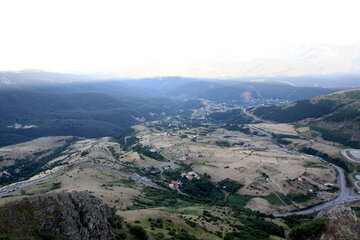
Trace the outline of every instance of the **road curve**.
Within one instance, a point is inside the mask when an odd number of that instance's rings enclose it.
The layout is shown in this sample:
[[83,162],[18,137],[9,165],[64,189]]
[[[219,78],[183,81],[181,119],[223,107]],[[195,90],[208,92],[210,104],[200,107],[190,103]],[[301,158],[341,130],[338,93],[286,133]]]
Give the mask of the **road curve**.
[[[313,207],[309,209],[291,212],[281,214],[281,213],[274,212],[273,215],[276,217],[284,217],[292,215],[305,215],[314,213],[331,208],[337,205],[350,203],[356,201],[360,201],[360,195],[352,195],[351,189],[347,188],[345,178],[344,171],[338,166],[328,162],[321,158],[312,155],[306,154],[301,153],[283,148],[275,149],[277,148],[272,148],[255,144],[251,144],[247,143],[250,145],[262,147],[266,148],[270,150],[288,152],[286,153],[297,155],[304,155],[318,159],[328,164],[333,167],[339,172],[338,181],[340,184],[340,192],[339,196],[332,200],[322,204]],[[246,111],[246,109],[242,109],[245,115],[252,117],[256,120],[271,123],[273,122],[263,120]],[[356,161],[347,157],[346,150],[340,151],[347,159],[351,161]],[[260,130],[250,124],[247,125],[257,131]],[[271,136],[268,132],[266,136]],[[261,130],[261,132],[266,133],[265,131]]]
[[251,117],[256,120],[259,121],[271,124],[276,123],[268,120],[266,120],[262,119],[247,111],[247,108],[242,108],[243,113],[248,116]]
[[251,124],[247,124],[248,127],[264,135],[266,135],[267,138],[272,138],[272,135],[268,133],[263,130],[256,127]]
[[355,150],[359,150],[357,149],[345,149],[341,151],[341,154],[349,161],[354,162],[360,164],[360,161],[356,160],[352,158],[347,153],[347,151]]
[[164,188],[152,182],[148,179],[144,177],[136,175],[129,174],[127,173],[121,172],[117,170],[106,167],[96,167],[100,170],[118,175],[124,177],[129,178],[146,186],[161,190],[164,190]]
[[21,183],[18,184],[13,187],[8,188],[1,191],[0,192],[0,196],[6,194],[23,188],[29,186],[43,181],[51,178],[56,176],[57,174],[54,173],[41,178],[30,181],[28,181]]

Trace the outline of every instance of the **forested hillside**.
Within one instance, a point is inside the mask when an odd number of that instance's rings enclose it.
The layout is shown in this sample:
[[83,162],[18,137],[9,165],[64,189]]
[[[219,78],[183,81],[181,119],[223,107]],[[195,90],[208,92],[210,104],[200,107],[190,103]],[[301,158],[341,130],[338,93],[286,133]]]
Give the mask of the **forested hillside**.
[[41,93],[7,88],[0,88],[0,146],[8,145],[44,136],[71,135],[85,137],[92,137],[111,136],[128,127],[141,121],[153,119],[168,111],[174,107],[175,103],[169,100],[159,99],[152,99],[144,100],[136,98],[116,98],[100,93],[62,94]]
[[246,104],[251,103],[257,100],[275,99],[292,101],[297,100],[315,97],[323,94],[327,94],[336,91],[335,89],[331,89],[310,87],[296,87],[286,84],[272,83],[250,82],[245,82],[230,86],[226,86],[215,88],[210,89],[200,94],[200,97],[211,100],[219,102],[225,102],[242,104]]
[[229,111],[223,112],[217,112],[213,113],[209,116],[210,120],[211,120],[217,123],[234,124],[245,124],[250,123],[254,120],[252,118],[248,116],[243,113],[242,109],[234,109]]
[[311,118],[310,122],[305,123],[313,129],[319,131],[324,139],[338,142],[353,147],[359,147],[360,139],[360,89],[343,91],[327,95],[320,96],[309,100],[303,100],[280,106],[269,106],[259,107],[252,110],[254,114],[262,118],[278,122],[286,123],[299,121],[307,118]]

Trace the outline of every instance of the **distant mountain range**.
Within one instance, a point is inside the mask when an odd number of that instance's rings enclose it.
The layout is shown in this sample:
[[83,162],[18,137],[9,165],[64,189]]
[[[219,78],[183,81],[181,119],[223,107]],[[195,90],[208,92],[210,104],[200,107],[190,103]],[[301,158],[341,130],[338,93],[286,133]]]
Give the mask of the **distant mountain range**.
[[[41,92],[66,94],[71,93],[79,93],[98,92],[107,94],[113,96],[156,97],[160,96],[174,98],[204,98],[216,101],[239,103],[245,103],[255,99],[259,99],[276,98],[290,101],[308,98],[323,94],[330,93],[341,89],[317,88],[303,88],[305,84],[292,84],[291,80],[301,83],[308,81],[315,82],[313,77],[308,80],[307,78],[301,79],[298,78],[294,79],[278,78],[261,79],[249,78],[241,80],[227,80],[173,77],[146,78],[144,79],[114,79],[100,80],[94,77],[82,75],[51,73],[38,71],[22,71],[20,72],[0,72],[0,87],[13,87],[28,90]],[[349,83],[351,87],[353,83],[358,81],[356,77],[352,77]],[[338,78],[333,78],[339,88],[340,86]],[[297,88],[295,85],[301,85]]]

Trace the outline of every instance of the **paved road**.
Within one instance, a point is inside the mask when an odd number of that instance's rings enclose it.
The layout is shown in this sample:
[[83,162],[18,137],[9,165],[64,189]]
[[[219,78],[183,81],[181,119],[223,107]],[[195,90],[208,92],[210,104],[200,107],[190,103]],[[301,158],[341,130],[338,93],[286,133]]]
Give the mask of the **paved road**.
[[338,180],[340,184],[340,192],[339,196],[332,200],[309,209],[300,211],[290,212],[282,214],[276,212],[272,214],[276,217],[284,217],[292,215],[303,215],[315,213],[324,210],[329,209],[337,205],[345,204],[360,200],[360,195],[352,195],[351,191],[350,189],[346,187],[345,178],[343,170],[339,167],[333,164],[328,164],[330,165],[336,169],[339,173]]
[[8,193],[11,192],[18,190],[31,185],[38,183],[51,178],[56,176],[58,174],[51,174],[44,177],[34,180],[21,183],[18,184],[13,187],[8,188],[1,191],[0,192],[0,196]]
[[127,173],[121,172],[117,170],[106,167],[96,167],[99,169],[103,171],[111,173],[122,176],[123,177],[129,178],[142,184],[156,189],[163,190],[164,190],[164,188],[152,182],[148,179],[144,177]]
[[360,181],[355,181],[357,182],[354,182],[355,187],[357,188],[359,193],[360,193]]
[[360,161],[357,160],[352,158],[352,157],[347,154],[347,151],[354,150],[356,149],[345,149],[341,151],[341,154],[349,161],[354,162],[360,164]]
[[256,131],[264,135],[268,138],[272,138],[272,135],[256,127],[251,124],[247,124],[247,126]]
[[249,112],[248,112],[246,108],[242,108],[244,114],[255,119],[255,120],[271,124],[274,123],[274,122],[267,120],[262,119]]

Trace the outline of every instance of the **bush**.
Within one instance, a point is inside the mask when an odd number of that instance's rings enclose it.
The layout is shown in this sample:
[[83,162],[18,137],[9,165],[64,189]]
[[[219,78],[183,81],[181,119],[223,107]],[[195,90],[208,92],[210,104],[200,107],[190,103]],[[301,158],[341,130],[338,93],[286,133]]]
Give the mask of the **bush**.
[[206,174],[202,175],[200,179],[192,180],[192,181],[185,179],[184,178],[183,185],[183,191],[188,194],[194,197],[196,197],[204,200],[211,201],[223,200],[224,196],[224,195],[221,190],[216,187],[210,180],[210,176],[205,173]]
[[287,197],[293,201],[297,202],[298,203],[305,202],[309,200],[313,197],[314,197],[314,194],[309,193],[305,194],[300,193],[296,193],[290,192],[292,193],[287,194]]
[[288,237],[292,240],[298,240],[313,239],[317,239],[318,237],[321,233],[325,225],[325,219],[323,218],[318,218],[311,222],[305,223],[300,225],[293,228],[292,229]]
[[150,158],[152,158],[159,161],[164,161],[165,159],[162,155],[156,152],[154,152],[150,151],[150,147],[148,146],[143,147],[141,144],[137,144],[133,149],[134,151],[144,155]]
[[146,231],[140,226],[130,226],[129,231],[130,229],[130,233],[136,237],[136,239],[141,240],[147,240],[148,238]]
[[229,147],[232,145],[227,141],[216,141],[216,145],[217,145],[221,147]]
[[191,235],[187,232],[183,230],[184,231],[182,231],[179,233],[175,235],[173,239],[176,240],[197,240],[197,238],[195,236]]
[[244,185],[232,180],[228,178],[223,180],[218,183],[221,188],[226,191],[232,193],[236,193],[240,188],[244,186]]

